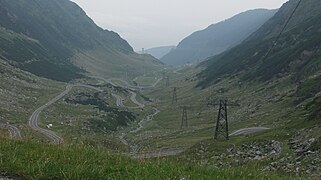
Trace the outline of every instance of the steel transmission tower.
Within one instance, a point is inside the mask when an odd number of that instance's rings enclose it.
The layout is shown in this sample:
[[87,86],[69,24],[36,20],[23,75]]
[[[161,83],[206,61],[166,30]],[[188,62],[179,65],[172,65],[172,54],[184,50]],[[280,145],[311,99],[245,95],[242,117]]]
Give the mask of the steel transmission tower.
[[215,138],[217,140],[221,138],[228,140],[229,138],[229,130],[228,121],[227,104],[227,100],[220,100],[219,106],[219,110],[217,118],[215,133],[214,139]]
[[174,87],[173,90],[172,103],[173,104],[178,102],[177,95],[177,87]]
[[187,109],[186,105],[185,107],[184,105],[183,108],[182,117],[181,128],[185,128],[183,127],[187,128],[188,126],[187,110]]
[[228,114],[228,109],[227,111],[228,106],[241,106],[237,103],[228,104],[228,101],[226,100],[220,100],[219,103],[211,102],[208,103],[209,106],[219,106],[219,109],[216,124],[214,137],[216,140],[223,139],[228,140],[229,138],[229,133]]

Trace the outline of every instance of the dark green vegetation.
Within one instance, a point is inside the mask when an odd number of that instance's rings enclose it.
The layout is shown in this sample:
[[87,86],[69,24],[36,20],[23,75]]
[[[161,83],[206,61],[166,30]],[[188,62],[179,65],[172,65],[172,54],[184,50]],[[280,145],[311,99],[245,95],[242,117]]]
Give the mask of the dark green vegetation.
[[[82,77],[81,73],[82,70],[74,66],[69,62],[63,59],[69,57],[63,57],[56,61],[56,57],[52,56],[51,53],[36,40],[24,35],[15,33],[15,32],[0,27],[0,54],[1,58],[5,60],[10,63],[10,64],[38,75],[59,80],[65,80],[67,81],[76,78]],[[71,57],[71,52],[67,56]],[[1,17],[5,17],[2,14]]]
[[[108,63],[119,61],[118,66],[129,64],[132,58],[132,65],[127,68],[133,68],[145,62],[150,67],[161,65],[154,59],[147,56],[141,56],[134,53],[132,47],[115,32],[104,30],[97,26],[85,13],[85,12],[74,3],[68,0],[19,0],[15,1],[7,0],[0,0],[0,56],[12,65],[33,73],[39,76],[62,81],[69,81],[73,79],[83,77],[84,70],[97,74],[94,67],[101,61]],[[96,57],[99,52],[102,56],[111,57],[100,59]],[[111,68],[106,65],[98,64],[104,68]],[[90,65],[85,66],[83,61],[87,61]],[[132,69],[133,73],[137,73],[137,69]],[[81,53],[83,57],[78,57]]]
[[[45,146],[31,142],[18,142],[10,141],[1,138],[0,155],[0,173],[27,179],[149,179],[220,179],[281,179],[281,176],[273,175],[268,175],[264,173],[257,172],[249,168],[220,170],[187,164],[181,163],[176,160],[157,159],[153,160],[134,160],[122,155],[109,152],[100,148],[96,148],[73,146],[65,146],[61,147],[55,146]],[[282,179],[290,179],[283,176]]]
[[136,117],[134,113],[123,110],[121,110],[117,108],[111,107],[105,99],[105,97],[109,95],[98,93],[94,93],[93,95],[88,93],[80,93],[71,98],[69,98],[65,99],[65,102],[75,104],[88,105],[95,106],[93,107],[99,111],[99,116],[97,117],[92,118],[87,121],[88,126],[92,129],[99,132],[102,128],[105,131],[113,131],[117,130],[117,127],[122,126],[126,126],[130,123],[134,121],[135,121]]
[[[238,75],[244,80],[250,81],[254,80],[265,81],[290,75],[293,79],[293,83],[301,83],[302,86],[306,85],[304,81],[311,81],[309,87],[303,87],[300,89],[311,88],[312,82],[309,78],[318,72],[321,59],[320,57],[321,33],[320,29],[321,5],[320,1],[314,0],[303,1],[291,20],[285,31],[267,58],[265,55],[272,46],[278,35],[294,8],[297,4],[299,0],[291,0],[283,6],[276,14],[276,15],[267,22],[256,32],[240,45],[226,52],[212,58],[203,64],[207,68],[200,74],[204,78],[200,85],[205,86],[216,81],[220,78],[233,75]],[[318,86],[315,82],[312,86]],[[301,94],[304,92],[298,92]]]
[[231,18],[216,24],[211,25],[207,28],[203,30],[196,32],[182,40],[176,48],[162,58],[161,61],[167,64],[177,66],[202,61],[211,56],[216,55],[225,51],[239,44],[240,43],[259,28],[262,25],[275,14],[276,10],[256,9],[258,10],[251,10],[237,15]]
[[309,102],[306,106],[306,108],[309,112],[310,113],[309,118],[312,119],[320,119],[321,117],[321,97],[317,97],[312,100],[314,101]]

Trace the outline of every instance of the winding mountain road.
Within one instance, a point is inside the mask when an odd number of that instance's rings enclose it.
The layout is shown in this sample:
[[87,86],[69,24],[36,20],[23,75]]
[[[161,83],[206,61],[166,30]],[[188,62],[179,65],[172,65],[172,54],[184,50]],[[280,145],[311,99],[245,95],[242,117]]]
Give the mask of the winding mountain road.
[[20,139],[22,138],[20,130],[16,127],[12,125],[4,124],[0,124],[0,128],[3,129],[4,129],[8,130],[10,137],[14,139]]
[[124,99],[120,96],[116,94],[113,93],[112,96],[115,97],[116,101],[116,106],[119,107],[123,107],[121,108],[125,107],[123,103]]
[[[128,142],[126,138],[126,133],[122,132],[123,133],[120,133],[118,137],[121,142],[125,145],[129,147],[130,151],[129,153],[132,157],[137,158],[149,158],[160,157],[171,156],[176,155],[185,151],[185,149],[179,148],[171,148],[163,149],[153,152],[141,154],[138,153],[139,147],[139,145],[134,143]],[[102,80],[112,85],[113,86],[118,86],[129,90],[131,94],[130,100],[135,104],[138,106],[136,107],[127,107],[130,108],[143,108],[146,106],[142,103],[138,102],[136,98],[137,94],[129,87],[134,87],[130,85],[129,84],[129,83],[123,80],[117,79],[106,79],[99,77],[94,77],[100,80]],[[147,123],[153,120],[155,116],[161,112],[158,108],[154,108],[155,113],[154,111],[152,114],[148,115],[138,123],[138,127],[135,129],[129,132],[130,133],[136,133],[140,131],[144,128]],[[116,98],[116,105],[119,107],[126,107],[123,103],[123,98],[118,95],[114,94],[111,95]],[[159,79],[155,80],[157,81],[150,86],[141,87],[139,86],[137,87],[141,88],[151,88],[156,87],[156,85],[163,79],[159,77]],[[119,80],[123,82],[125,84],[130,86],[128,87],[113,83],[112,80]]]
[[271,128],[261,127],[254,127],[250,128],[246,128],[238,130],[230,134],[229,136],[233,136],[246,135],[252,134],[265,131],[270,129]]
[[132,107],[135,108],[141,108],[141,109],[145,107],[145,105],[137,101],[136,97],[137,95],[135,92],[131,91],[130,90],[131,95],[130,99],[133,103],[137,105],[137,107]]
[[[115,87],[121,87],[125,89],[128,89],[131,94],[130,99],[133,103],[137,105],[137,107],[128,107],[131,108],[144,108],[145,106],[145,105],[137,101],[136,96],[137,98],[137,93],[135,92],[135,88],[137,88],[137,87],[130,85],[128,82],[121,79],[114,78],[112,79],[106,79],[102,77],[92,76],[90,77],[97,79],[98,79],[110,84]],[[125,99],[116,94],[112,93],[112,95],[116,100],[116,106],[119,107],[125,107],[124,103],[123,105],[124,100]],[[116,80],[121,81],[125,84],[128,86],[125,86],[112,82],[112,80]]]
[[45,136],[51,140],[53,144],[61,144],[63,141],[63,139],[54,132],[53,131],[41,128],[38,124],[39,120],[39,116],[42,111],[51,105],[55,103],[69,93],[73,87],[82,87],[92,89],[97,91],[102,92],[102,90],[98,88],[92,86],[81,84],[77,84],[73,85],[68,85],[66,86],[66,90],[48,102],[44,105],[40,107],[35,111],[32,114],[29,119],[28,124],[33,130],[38,132]]
[[[139,148],[138,144],[134,144],[127,141],[125,137],[127,133],[120,133],[119,138],[122,143],[130,148],[130,155],[134,157],[135,158],[150,158],[168,156],[176,155],[185,151],[185,149],[180,148],[176,148],[162,149],[158,151],[142,154],[138,154],[138,148]],[[139,88],[140,89],[152,88],[156,87],[158,83],[163,79],[161,78],[157,79],[152,85],[148,86],[139,86],[139,84],[135,87],[131,85],[127,82],[123,80],[119,79],[106,79],[98,77],[94,77],[96,78],[104,81],[114,86],[118,86],[129,90],[131,94],[130,100],[138,106],[135,108],[144,108],[145,104],[139,103],[136,99],[137,94],[135,93],[133,89]],[[230,134],[229,136],[235,136],[252,134],[269,130],[269,128],[263,127],[254,127],[250,128],[246,128],[238,130]],[[142,130],[146,124],[150,121],[152,121],[157,114],[161,112],[160,111],[159,109],[154,108],[155,112],[154,113],[147,116],[143,120],[138,123],[138,127],[130,132],[131,133],[136,133]],[[118,107],[125,107],[123,103],[123,98],[118,95],[114,94],[112,94],[116,99],[116,103]],[[113,82],[111,81],[115,80],[122,81],[125,85],[129,86],[127,87]],[[177,71],[175,73],[179,74]]]
[[[108,83],[109,83],[114,86],[118,86],[129,90],[131,94],[130,99],[133,103],[137,105],[137,107],[128,107],[131,108],[139,108],[141,109],[145,107],[146,106],[142,103],[138,102],[136,98],[137,94],[134,89],[137,88],[142,89],[149,88],[153,88],[164,78],[160,78],[155,81],[152,85],[148,86],[134,86],[130,85],[127,81],[120,79],[115,78],[113,79],[108,79],[100,78],[98,79],[103,80]],[[112,80],[117,80],[122,82],[128,86],[121,86],[123,85],[113,83]],[[113,95],[116,99],[116,101],[119,101],[119,96],[115,96],[113,93]],[[125,106],[117,103],[116,103],[118,107],[123,107]]]
[[[146,106],[142,103],[138,102],[136,98],[137,94],[130,88],[131,87],[132,87],[129,83],[123,80],[117,79],[107,79],[100,77],[93,77],[104,81],[110,84],[113,86],[119,86],[129,90],[131,94],[130,100],[135,104],[138,106],[136,107],[128,107],[131,108],[143,108]],[[140,147],[136,144],[133,144],[128,142],[125,137],[126,135],[126,133],[120,133],[118,137],[119,139],[122,143],[130,148],[130,153],[132,156],[136,156],[138,152],[138,147]],[[143,120],[138,123],[139,127],[136,129],[129,132],[132,133],[136,133],[142,129],[143,129],[145,124],[150,121],[153,120],[154,116],[156,116],[159,112],[160,114],[160,110],[155,108],[155,112],[153,114],[146,116]],[[125,107],[124,103],[123,105],[123,101],[124,99],[120,96],[118,95],[113,93],[112,96],[115,97],[116,101],[116,105],[119,107]],[[131,86],[129,87],[125,87],[124,86],[113,83],[112,80],[119,80],[123,82],[124,82],[124,84]],[[160,78],[158,81],[154,83],[151,87],[155,87],[161,80]]]

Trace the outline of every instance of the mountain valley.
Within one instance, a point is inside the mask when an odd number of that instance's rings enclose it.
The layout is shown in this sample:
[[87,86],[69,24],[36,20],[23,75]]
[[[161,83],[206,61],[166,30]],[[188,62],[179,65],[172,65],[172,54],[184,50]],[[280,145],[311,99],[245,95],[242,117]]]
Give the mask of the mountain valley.
[[[198,45],[182,53],[194,60],[203,59],[200,63],[177,68],[164,64],[160,56],[135,53],[130,45],[116,33],[98,27],[77,4],[67,0],[20,0],[14,1],[0,0],[0,179],[272,179],[319,179],[321,170],[320,76],[321,2],[317,0],[290,0],[277,10],[265,10],[249,11],[242,15],[256,19],[253,26],[241,21],[237,24],[248,31],[242,35],[232,32],[240,38],[214,52],[216,46],[208,42],[206,46],[213,54],[203,53],[202,57],[196,54],[197,48],[204,49],[204,39],[210,40],[210,35],[204,35],[203,40],[188,40]],[[233,21],[233,18],[212,26],[216,26]],[[173,58],[178,61],[170,65],[182,65],[179,58]],[[169,53],[180,50],[180,45]],[[254,17],[251,13],[262,14]],[[192,54],[199,57],[191,57],[188,53]]]

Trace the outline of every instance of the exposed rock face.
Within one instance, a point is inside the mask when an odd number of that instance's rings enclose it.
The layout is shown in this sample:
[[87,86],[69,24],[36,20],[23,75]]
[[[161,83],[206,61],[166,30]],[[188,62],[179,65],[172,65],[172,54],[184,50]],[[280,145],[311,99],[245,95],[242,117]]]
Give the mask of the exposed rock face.
[[304,174],[310,176],[321,177],[321,147],[315,145],[320,140],[305,133],[311,131],[315,128],[310,129],[303,129],[297,132],[289,141],[288,145],[294,154],[286,154],[286,156],[273,162],[263,170],[267,171],[276,170],[280,170],[289,173],[295,173],[296,175],[300,175]]
[[6,176],[1,176],[0,174],[0,180],[14,180],[16,179]]
[[214,168],[225,168],[240,167],[246,165],[248,162],[259,161],[263,163],[267,162],[267,165],[259,165],[262,171],[274,171],[283,172],[298,176],[318,177],[317,178],[321,177],[321,137],[319,138],[313,136],[314,132],[319,131],[320,126],[314,126],[316,127],[303,129],[295,132],[292,137],[288,134],[291,138],[288,140],[276,141],[278,140],[270,140],[246,143],[237,146],[233,145],[222,152],[212,152],[207,145],[201,143],[198,149],[194,153],[194,157],[188,156],[187,160],[192,162],[210,166]]
[[256,160],[260,160],[273,156],[279,155],[282,151],[281,144],[280,142],[273,140],[271,141],[266,142],[262,143],[258,143],[244,144],[239,148],[232,147],[234,148],[227,149],[228,154],[229,158],[235,158],[239,159],[243,161]]

